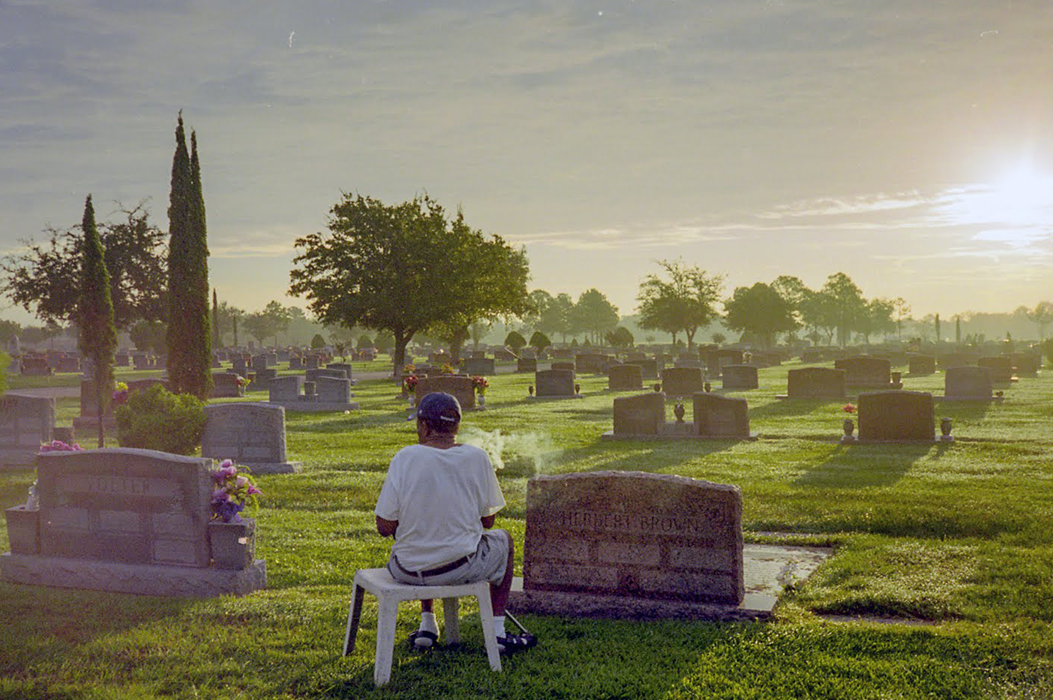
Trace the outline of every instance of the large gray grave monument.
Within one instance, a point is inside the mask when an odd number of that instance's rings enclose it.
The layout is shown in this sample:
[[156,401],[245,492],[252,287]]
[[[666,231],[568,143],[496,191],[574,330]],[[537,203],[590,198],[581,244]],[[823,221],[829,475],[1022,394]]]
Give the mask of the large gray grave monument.
[[266,587],[265,562],[257,560],[242,570],[220,570],[212,567],[207,528],[211,514],[212,459],[186,457],[146,450],[119,448],[66,452],[47,452],[37,456],[39,537],[37,554],[5,554],[0,557],[0,575],[7,582],[170,596],[212,596],[230,593],[243,594]]

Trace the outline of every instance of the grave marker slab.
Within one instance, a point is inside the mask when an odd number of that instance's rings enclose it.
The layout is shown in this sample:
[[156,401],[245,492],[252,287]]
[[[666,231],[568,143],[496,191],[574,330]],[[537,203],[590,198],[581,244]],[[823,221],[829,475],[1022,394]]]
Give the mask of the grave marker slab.
[[517,361],[517,373],[537,372],[538,368],[536,358],[519,358]]
[[845,370],[817,367],[800,368],[788,371],[788,390],[785,398],[796,399],[842,399],[846,398],[845,383]]
[[936,370],[936,358],[928,355],[914,354],[909,354],[907,358],[908,364],[908,373],[911,375],[921,376],[934,374]]
[[698,368],[676,367],[662,370],[662,390],[668,397],[688,397],[703,389],[702,371]]
[[892,390],[894,391],[862,392],[858,398],[859,442],[932,442],[935,438],[935,423],[933,398],[930,393]]
[[846,372],[845,382],[846,387],[857,388],[868,388],[885,389],[894,388],[891,381],[891,362],[887,359],[869,356],[857,356],[835,360],[835,368]]
[[729,390],[748,390],[759,388],[758,367],[751,365],[727,365],[723,368],[722,379],[722,388]]
[[415,402],[419,403],[420,399],[430,393],[439,392],[449,393],[457,399],[461,406],[462,410],[471,410],[476,408],[476,394],[470,377],[457,375],[437,375],[419,379],[415,393]]
[[699,392],[693,395],[693,415],[695,431],[698,435],[706,437],[717,437],[750,438],[755,436],[750,434],[747,401],[743,398],[726,397],[711,393]]
[[287,461],[286,451],[285,411],[282,406],[259,402],[238,402],[205,406],[206,421],[202,438],[202,456],[218,460],[231,459],[250,468],[253,474],[290,473],[300,471],[301,463]]
[[991,376],[988,369],[980,366],[954,366],[948,368],[945,373],[945,400],[968,401],[991,401],[993,397]]
[[211,567],[207,528],[211,513],[211,459],[185,457],[147,450],[118,448],[67,452],[42,453],[36,457],[39,499],[39,555],[4,554],[0,559],[0,574],[9,582],[173,596],[186,595],[206,596],[249,592],[265,586],[265,565],[260,559],[242,571],[217,571]]
[[528,482],[523,588],[527,591],[553,591],[739,605],[744,595],[743,573],[742,500],[738,487],[673,476],[626,472],[596,472],[592,473],[535,477]]
[[643,390],[643,377],[642,368],[636,364],[612,365],[608,371],[608,388],[613,391],[638,390]]
[[979,367],[983,367],[989,370],[992,383],[1001,384],[1008,384],[1012,382],[1012,360],[1007,356],[1000,356],[998,357],[982,357],[978,359],[977,364]]
[[31,466],[41,444],[51,442],[55,423],[55,398],[22,395],[15,393],[7,393],[0,397],[0,467],[9,468],[18,468]]
[[542,370],[535,373],[535,398],[581,398],[581,395],[575,392],[575,383],[576,375],[573,370],[561,369],[553,369],[549,370]]
[[244,389],[239,382],[240,376],[233,372],[212,372],[213,386],[211,398],[229,398],[244,396]]
[[613,402],[614,436],[631,436],[635,435],[658,436],[663,432],[666,414],[665,405],[665,395],[657,391],[633,396],[615,398]]
[[483,357],[481,358],[472,357],[464,361],[463,365],[465,373],[472,375],[495,375],[495,359]]

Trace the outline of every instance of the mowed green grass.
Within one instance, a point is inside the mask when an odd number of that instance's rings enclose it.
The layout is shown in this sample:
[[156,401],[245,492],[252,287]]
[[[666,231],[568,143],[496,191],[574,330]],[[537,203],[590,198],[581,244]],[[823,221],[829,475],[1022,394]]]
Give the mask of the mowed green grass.
[[[532,374],[492,377],[485,410],[465,415],[466,439],[493,444],[504,441],[500,479],[509,505],[497,520],[523,544],[526,482],[532,475],[615,469],[677,474],[737,485],[743,492],[746,541],[832,545],[837,552],[811,579],[783,596],[773,622],[753,624],[612,621],[526,616],[521,619],[542,641],[536,649],[506,661],[503,674],[487,669],[477,617],[466,617],[463,647],[416,656],[399,644],[390,686],[375,690],[372,683],[376,607],[367,597],[358,649],[347,659],[340,656],[354,569],[383,565],[390,544],[374,533],[372,510],[392,454],[416,438],[397,386],[389,381],[362,382],[354,389],[362,410],[345,414],[287,414],[289,458],[304,461],[303,474],[259,477],[266,496],[259,513],[258,555],[267,560],[269,590],[238,599],[164,599],[0,584],[0,697],[21,698],[372,698],[1053,698],[1053,370],[1011,386],[1002,404],[937,404],[937,416],[954,418],[956,442],[929,446],[841,446],[842,402],[782,401],[789,365],[761,370],[761,389],[731,394],[748,398],[755,442],[604,442],[599,436],[611,427],[612,398],[603,376],[581,376],[584,400],[532,401],[526,398]],[[0,473],[0,506],[22,502],[32,472]],[[906,387],[942,394],[943,375],[905,379]],[[401,608],[399,638],[415,628],[418,614],[410,604]],[[61,399],[58,422],[68,424],[77,411],[77,399]],[[249,392],[247,399],[266,400],[264,392]]]

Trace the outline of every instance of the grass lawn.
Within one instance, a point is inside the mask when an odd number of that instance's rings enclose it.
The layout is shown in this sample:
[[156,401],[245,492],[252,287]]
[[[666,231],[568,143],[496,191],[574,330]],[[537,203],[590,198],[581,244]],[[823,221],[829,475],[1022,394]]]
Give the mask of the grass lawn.
[[[505,661],[505,672],[493,675],[487,666],[477,617],[465,619],[462,648],[415,656],[399,643],[390,686],[372,688],[376,601],[367,597],[357,651],[347,659],[340,656],[354,569],[383,565],[389,545],[374,532],[372,510],[392,454],[416,438],[405,404],[391,381],[363,381],[354,389],[362,410],[349,414],[287,414],[289,458],[305,463],[303,474],[259,477],[265,496],[258,518],[258,555],[267,560],[269,590],[238,599],[167,599],[0,584],[0,698],[673,698],[1051,698],[1053,688],[1053,370],[1011,386],[1002,404],[937,404],[937,417],[953,417],[955,443],[929,446],[841,446],[842,402],[780,401],[791,364],[760,370],[761,389],[731,394],[748,398],[755,442],[601,442],[600,435],[611,427],[611,399],[603,376],[580,377],[585,400],[532,402],[525,399],[532,375],[493,376],[484,411],[466,414],[463,430],[466,441],[502,446],[499,476],[509,506],[497,519],[523,545],[526,480],[536,474],[615,469],[677,474],[738,485],[743,492],[746,541],[833,545],[837,553],[809,580],[783,597],[773,622],[750,624],[609,621],[533,616],[521,620],[542,640],[537,648]],[[32,471],[0,472],[0,507],[23,502]],[[942,393],[943,374],[905,380],[905,388]],[[398,637],[407,636],[418,620],[412,605],[401,608]],[[68,425],[78,409],[73,398],[58,400],[59,423]],[[265,392],[249,392],[248,399],[266,400]]]

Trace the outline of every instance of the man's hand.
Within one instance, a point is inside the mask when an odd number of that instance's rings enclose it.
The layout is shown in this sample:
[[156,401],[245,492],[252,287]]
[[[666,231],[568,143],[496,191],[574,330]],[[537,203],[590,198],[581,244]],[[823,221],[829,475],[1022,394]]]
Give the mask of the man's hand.
[[399,522],[398,520],[388,520],[376,515],[376,528],[379,534],[383,537],[394,537],[396,533]]
[[481,520],[482,527],[485,529],[491,529],[495,522],[496,514],[491,515],[483,517]]

